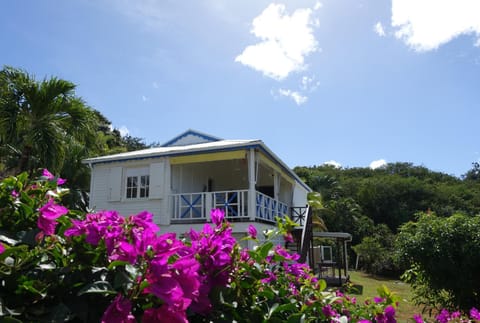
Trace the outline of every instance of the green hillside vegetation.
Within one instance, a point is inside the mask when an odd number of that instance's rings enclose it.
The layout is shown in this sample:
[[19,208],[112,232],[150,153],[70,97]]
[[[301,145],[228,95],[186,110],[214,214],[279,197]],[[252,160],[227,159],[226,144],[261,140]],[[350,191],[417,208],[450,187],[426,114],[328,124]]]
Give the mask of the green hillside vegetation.
[[320,211],[320,215],[329,231],[350,232],[353,236],[351,258],[350,264],[354,264],[359,255],[359,267],[368,273],[398,278],[403,274],[402,278],[410,283],[413,288],[414,300],[417,305],[423,305],[426,309],[443,308],[467,311],[472,306],[479,303],[480,287],[477,277],[480,265],[480,164],[472,163],[472,169],[459,178],[408,163],[391,163],[381,168],[373,170],[369,168],[337,168],[330,166],[296,167],[295,171],[314,190],[322,194],[324,209]]

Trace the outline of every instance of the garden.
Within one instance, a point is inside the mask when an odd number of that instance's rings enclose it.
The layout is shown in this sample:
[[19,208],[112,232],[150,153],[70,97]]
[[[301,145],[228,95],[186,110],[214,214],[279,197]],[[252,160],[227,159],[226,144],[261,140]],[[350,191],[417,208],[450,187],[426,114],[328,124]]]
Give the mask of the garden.
[[[277,230],[259,233],[254,226],[249,226],[246,238],[256,242],[257,246],[250,250],[243,248],[232,236],[231,224],[225,221],[221,210],[214,210],[211,215],[212,223],[206,224],[201,231],[191,230],[185,239],[179,239],[175,234],[161,231],[147,211],[124,217],[113,210],[90,213],[66,208],[61,201],[70,193],[64,180],[44,169],[38,178],[32,179],[25,173],[3,179],[0,184],[0,312],[1,322],[265,322],[395,322],[399,298],[387,288],[380,288],[377,296],[360,301],[346,290],[327,290],[325,282],[318,279],[307,265],[297,261],[299,256],[271,242],[277,235],[288,236],[289,222],[280,222]],[[473,307],[466,312],[443,310],[432,319],[439,322],[480,322],[480,313]],[[411,322],[427,322],[419,313],[412,313]]]

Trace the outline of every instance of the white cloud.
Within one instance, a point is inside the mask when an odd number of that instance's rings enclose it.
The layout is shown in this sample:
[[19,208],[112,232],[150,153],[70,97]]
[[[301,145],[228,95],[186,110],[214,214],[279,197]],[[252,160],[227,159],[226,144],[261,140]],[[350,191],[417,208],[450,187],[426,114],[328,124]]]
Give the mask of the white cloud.
[[475,0],[392,0],[392,26],[398,28],[395,34],[396,37],[403,40],[409,46],[418,51],[426,51],[438,48],[440,46],[463,34],[476,34],[477,38],[480,34],[480,1]]
[[380,168],[386,165],[387,165],[387,164],[386,160],[382,159],[378,160],[376,160],[371,162],[369,166],[371,169],[375,169]]
[[274,79],[279,80],[285,79],[291,73],[295,71],[300,71],[306,68],[304,61],[306,56],[318,50],[318,44],[313,34],[313,28],[316,24],[312,16],[313,10],[309,8],[296,9],[290,16],[285,9],[285,5],[272,3],[258,16],[253,20],[251,32],[262,41],[254,45],[247,46],[240,55],[235,58],[235,62],[239,62],[256,70],[261,72],[265,75]]
[[142,97],[141,97],[143,102],[146,102],[148,99],[149,98],[144,95],[142,95]]
[[119,131],[121,136],[123,137],[127,135],[129,135],[129,133],[130,133],[128,128],[125,126],[120,126],[122,127],[118,128],[118,132]]
[[294,100],[297,105],[301,105],[308,101],[308,97],[305,96],[300,94],[299,92],[290,90],[288,89],[280,89],[279,88],[278,93],[282,96],[288,97]]
[[340,163],[334,160],[329,160],[331,161],[327,161],[322,164],[332,166],[336,168],[340,168],[343,166]]
[[378,22],[374,25],[374,29],[375,33],[382,37],[386,35],[385,31],[382,24],[380,23],[382,22]]
[[153,82],[152,85],[153,88],[158,89],[159,87],[158,83],[157,82]]
[[321,82],[316,81],[314,76],[311,77],[307,76],[303,76],[301,80],[300,87],[303,91],[308,91],[312,92],[312,91],[316,90],[320,83]]

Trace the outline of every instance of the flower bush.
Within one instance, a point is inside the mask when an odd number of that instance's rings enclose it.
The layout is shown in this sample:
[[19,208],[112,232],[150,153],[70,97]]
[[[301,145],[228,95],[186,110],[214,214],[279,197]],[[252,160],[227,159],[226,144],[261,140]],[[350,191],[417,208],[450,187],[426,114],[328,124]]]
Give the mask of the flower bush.
[[[125,218],[113,210],[86,214],[68,209],[57,202],[69,191],[61,187],[65,181],[44,170],[41,177],[31,182],[25,173],[4,179],[0,185],[0,319],[12,322],[30,321],[41,322],[77,321],[82,322],[335,322],[395,322],[396,298],[386,288],[379,289],[379,296],[360,305],[355,298],[338,292],[326,292],[325,282],[317,279],[308,266],[297,262],[299,256],[271,242],[275,235],[291,238],[286,229],[290,223],[280,223],[279,229],[265,232],[265,242],[259,242],[256,228],[249,225],[246,239],[253,241],[257,247],[243,250],[232,235],[232,229],[221,210],[213,210],[211,217],[213,223],[205,225],[201,231],[190,230],[182,240],[173,233],[161,233],[151,214],[145,211]],[[436,317],[438,322],[462,322],[479,320],[478,310],[472,309],[470,318],[447,312]],[[420,316],[415,316],[415,322],[424,322]]]

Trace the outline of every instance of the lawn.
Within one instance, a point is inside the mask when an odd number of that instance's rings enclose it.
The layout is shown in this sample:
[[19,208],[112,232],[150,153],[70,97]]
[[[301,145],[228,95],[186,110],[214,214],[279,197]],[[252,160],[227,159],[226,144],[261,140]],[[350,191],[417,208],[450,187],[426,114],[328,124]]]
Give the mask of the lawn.
[[397,309],[397,318],[398,322],[403,322],[412,321],[413,315],[422,312],[422,307],[416,307],[411,300],[412,295],[410,286],[402,281],[398,280],[374,276],[358,271],[351,271],[350,274],[351,282],[354,284],[363,286],[363,291],[361,295],[355,295],[358,301],[364,302],[363,301],[368,298],[372,298],[378,295],[377,288],[384,285],[391,291],[398,295],[400,299],[398,308]]

